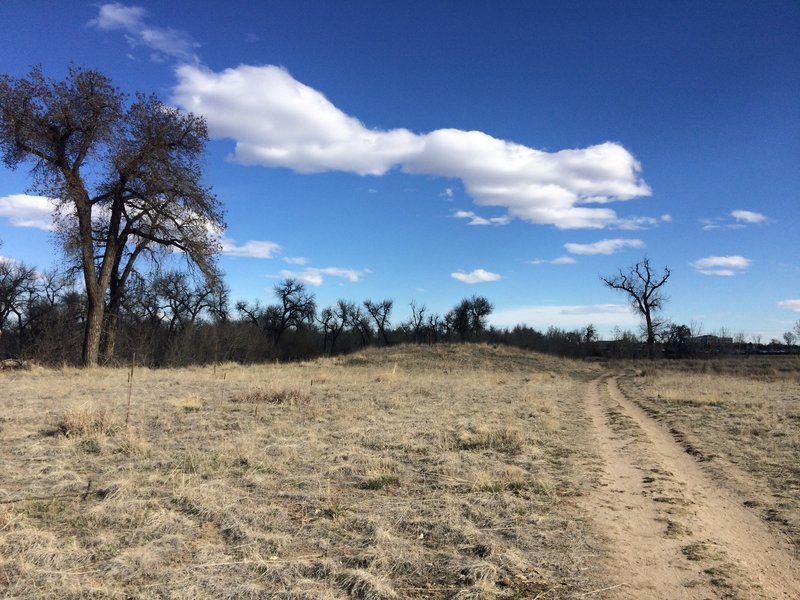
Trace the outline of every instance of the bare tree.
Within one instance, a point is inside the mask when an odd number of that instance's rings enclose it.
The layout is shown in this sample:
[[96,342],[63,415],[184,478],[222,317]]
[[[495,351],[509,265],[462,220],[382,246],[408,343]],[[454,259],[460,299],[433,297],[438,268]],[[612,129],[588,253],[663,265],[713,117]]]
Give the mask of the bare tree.
[[159,277],[155,283],[156,292],[163,302],[162,307],[165,311],[168,321],[170,334],[181,332],[194,325],[203,311],[211,311],[215,305],[215,289],[206,282],[202,282],[198,285],[193,285],[187,273],[182,271],[171,271]]
[[358,336],[361,346],[364,347],[371,344],[373,331],[370,324],[368,315],[358,306],[354,304],[350,304],[347,319],[347,323],[352,333]]
[[620,269],[617,274],[609,277],[600,277],[607,287],[625,292],[628,296],[631,304],[643,320],[648,356],[652,361],[655,357],[655,345],[658,331],[665,322],[658,319],[657,314],[663,307],[667,300],[662,289],[672,273],[666,266],[662,274],[657,274],[651,265],[648,258],[644,257],[641,261],[630,267],[626,270]]
[[410,301],[411,315],[406,325],[408,329],[412,332],[414,344],[420,343],[420,335],[425,323],[425,315],[427,308],[424,304],[418,306],[415,300]]
[[4,332],[7,321],[11,315],[16,315],[18,320],[23,319],[23,312],[27,303],[27,297],[35,293],[37,278],[36,271],[32,268],[26,266],[22,263],[8,259],[0,258],[0,337]]
[[14,168],[25,162],[32,165],[33,189],[55,200],[59,208],[55,217],[68,254],[74,256],[81,267],[88,306],[81,360],[85,366],[97,365],[106,315],[117,312],[126,282],[138,257],[147,249],[176,248],[212,278],[215,273],[214,258],[219,248],[216,232],[224,228],[219,202],[207,187],[201,186],[201,158],[208,136],[204,119],[169,107],[153,96],[138,95],[126,109],[127,99],[105,76],[94,70],[71,68],[65,81],[47,80],[39,68],[33,68],[27,77],[0,76],[0,151],[7,166]]
[[388,345],[389,341],[387,331],[390,316],[394,301],[390,299],[386,299],[380,302],[374,302],[370,300],[364,301],[364,305],[367,311],[374,321],[376,325],[379,335],[382,337],[384,345]]
[[236,305],[237,310],[249,321],[267,335],[276,349],[284,333],[289,329],[300,329],[314,323],[316,312],[316,303],[314,295],[306,291],[305,284],[296,279],[289,278],[274,287],[275,294],[279,300],[279,304],[263,307],[257,302],[251,305],[240,300]]
[[486,328],[486,320],[493,310],[493,306],[485,297],[474,295],[469,298],[465,298],[445,315],[444,319],[446,329],[450,331],[458,334],[461,341],[465,341],[469,339],[477,339],[478,335]]
[[322,327],[323,333],[323,352],[333,354],[335,350],[336,342],[347,324],[349,315],[354,306],[352,303],[339,299],[335,305],[322,310],[317,320]]
[[783,338],[785,342],[786,346],[790,347],[794,345],[794,344],[797,339],[794,333],[790,331],[788,331],[783,334]]

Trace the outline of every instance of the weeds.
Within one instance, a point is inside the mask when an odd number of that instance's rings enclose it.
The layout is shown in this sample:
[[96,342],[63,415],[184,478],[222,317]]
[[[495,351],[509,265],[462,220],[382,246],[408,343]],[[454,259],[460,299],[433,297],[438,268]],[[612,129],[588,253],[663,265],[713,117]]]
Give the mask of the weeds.
[[234,397],[232,401],[238,403],[257,404],[261,403],[270,404],[275,404],[298,405],[307,404],[310,400],[309,395],[295,388],[288,389],[269,390],[257,389],[249,391],[244,394]]
[[67,437],[107,435],[113,434],[116,430],[113,418],[108,410],[104,408],[96,408],[91,404],[87,403],[79,407],[66,410],[56,425],[58,432]]

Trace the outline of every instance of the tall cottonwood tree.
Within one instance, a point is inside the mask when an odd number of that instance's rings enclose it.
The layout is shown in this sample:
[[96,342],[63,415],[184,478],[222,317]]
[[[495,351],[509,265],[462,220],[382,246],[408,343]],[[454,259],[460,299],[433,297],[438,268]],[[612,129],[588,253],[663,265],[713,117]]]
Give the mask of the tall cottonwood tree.
[[209,137],[204,119],[167,106],[154,96],[136,95],[132,102],[104,75],[94,70],[72,67],[64,81],[48,80],[37,66],[25,77],[0,76],[0,152],[7,167],[14,168],[25,162],[32,165],[33,190],[54,199],[58,208],[55,216],[67,252],[75,257],[82,271],[87,300],[82,359],[84,366],[97,365],[104,328],[108,342],[106,355],[113,351],[116,317],[126,284],[140,256],[166,248],[178,249],[212,280],[216,275],[214,259],[219,249],[218,234],[224,227],[219,202],[209,188],[202,186],[200,161]]
[[657,313],[662,309],[668,298],[663,294],[663,288],[672,273],[666,266],[661,274],[657,273],[650,263],[648,258],[644,257],[641,261],[624,270],[620,269],[618,273],[612,276],[600,278],[607,287],[625,292],[633,308],[643,319],[649,358],[653,360],[655,356],[655,344],[659,330],[666,322],[657,318]]

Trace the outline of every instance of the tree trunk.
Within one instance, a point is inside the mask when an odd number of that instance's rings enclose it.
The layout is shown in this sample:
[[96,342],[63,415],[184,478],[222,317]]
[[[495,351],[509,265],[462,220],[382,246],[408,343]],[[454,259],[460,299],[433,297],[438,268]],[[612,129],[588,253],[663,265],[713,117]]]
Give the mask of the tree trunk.
[[651,316],[649,311],[649,307],[647,307],[644,313],[646,324],[646,329],[647,341],[646,341],[648,352],[648,359],[652,361],[655,360],[655,334]]
[[114,358],[116,341],[119,324],[119,318],[118,307],[111,305],[105,313],[105,323],[101,343],[101,354],[104,364],[109,363]]
[[82,361],[84,367],[94,367],[98,364],[100,344],[103,328],[104,306],[103,300],[97,301],[92,301],[91,296],[88,303],[87,317],[83,344]]

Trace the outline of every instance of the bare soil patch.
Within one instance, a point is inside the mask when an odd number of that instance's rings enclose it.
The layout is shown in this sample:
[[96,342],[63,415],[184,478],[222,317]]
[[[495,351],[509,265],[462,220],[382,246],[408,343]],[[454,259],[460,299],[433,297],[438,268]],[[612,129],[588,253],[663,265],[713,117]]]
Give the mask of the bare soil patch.
[[594,510],[596,524],[615,551],[604,558],[609,580],[618,582],[610,596],[617,598],[698,598],[721,597],[744,598],[800,598],[800,566],[789,544],[771,531],[762,520],[745,506],[739,490],[710,476],[696,456],[675,440],[670,430],[659,424],[620,392],[615,377],[593,382],[587,401],[604,464],[603,473],[594,498],[587,497],[586,510]]

